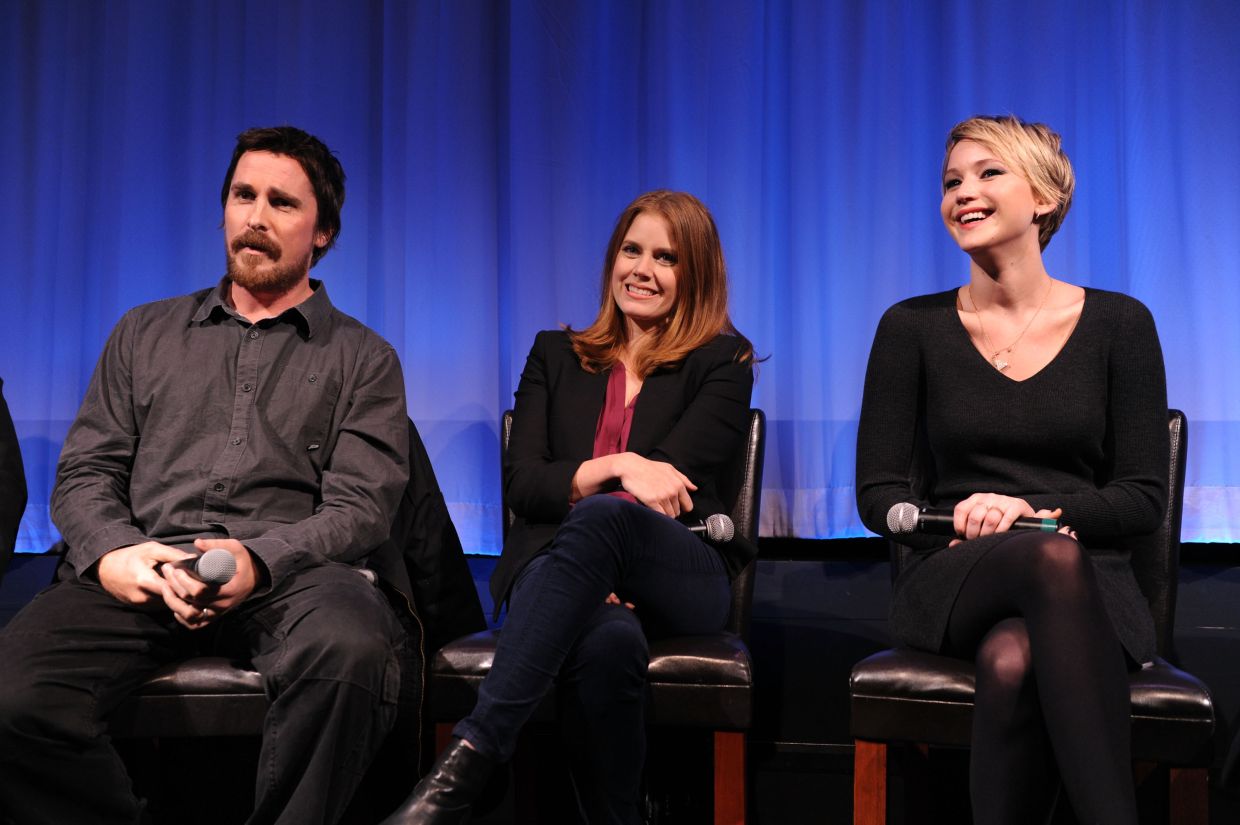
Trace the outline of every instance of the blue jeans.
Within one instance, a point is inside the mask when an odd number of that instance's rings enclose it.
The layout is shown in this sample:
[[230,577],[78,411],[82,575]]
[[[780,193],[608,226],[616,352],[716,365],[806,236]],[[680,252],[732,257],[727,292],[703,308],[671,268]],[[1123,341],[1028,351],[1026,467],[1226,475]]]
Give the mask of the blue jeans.
[[[597,494],[578,502],[560,528],[547,553],[533,559],[515,581],[491,671],[482,684],[476,709],[453,730],[484,754],[503,762],[511,758],[519,731],[559,677],[562,717],[566,727],[580,806],[589,822],[635,823],[645,745],[643,713],[648,638],[711,633],[723,629],[730,611],[730,583],[721,554],[673,519],[617,497]],[[612,591],[635,609],[603,603]]]

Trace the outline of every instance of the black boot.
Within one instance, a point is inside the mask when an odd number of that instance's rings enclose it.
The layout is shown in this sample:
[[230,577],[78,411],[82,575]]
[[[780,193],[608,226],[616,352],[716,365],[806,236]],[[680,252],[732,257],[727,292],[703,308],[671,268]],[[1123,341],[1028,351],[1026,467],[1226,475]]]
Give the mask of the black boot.
[[408,799],[380,825],[456,825],[467,821],[472,804],[485,787],[494,766],[494,761],[466,745],[459,738],[455,738],[437,759],[430,771],[418,784]]

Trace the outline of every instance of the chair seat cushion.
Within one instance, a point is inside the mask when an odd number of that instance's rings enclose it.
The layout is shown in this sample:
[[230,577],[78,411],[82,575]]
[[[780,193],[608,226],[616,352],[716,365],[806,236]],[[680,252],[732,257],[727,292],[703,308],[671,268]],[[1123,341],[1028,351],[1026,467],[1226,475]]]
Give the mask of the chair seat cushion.
[[875,653],[854,666],[850,680],[851,712],[850,723],[853,737],[881,741],[903,741],[945,746],[967,747],[970,740],[973,696],[975,687],[974,668],[969,662],[906,648],[898,648]]
[[238,736],[260,734],[268,705],[261,676],[246,664],[219,657],[201,657],[157,669],[109,718],[109,732],[118,737]]
[[1207,687],[1196,677],[1175,667],[1161,658],[1156,658],[1152,666],[1130,675],[1132,705],[1132,749],[1134,758],[1195,767],[1209,766],[1213,757],[1214,713],[1212,699]]
[[262,677],[246,663],[219,657],[201,657],[166,666],[158,670],[136,691],[145,696],[198,694],[202,695],[263,694]]
[[[676,637],[651,642],[648,676],[650,691],[647,718],[652,723],[740,730],[747,728],[752,720],[752,665],[746,644],[736,634],[721,633],[712,635]],[[438,652],[432,664],[431,712],[437,721],[453,721],[468,714],[476,701],[478,687],[491,668],[499,632],[492,630],[464,637],[447,645]],[[554,718],[553,697],[548,697],[536,712],[535,719],[546,721]]]
[[736,730],[746,730],[752,723],[752,665],[747,645],[735,633],[722,633],[713,635],[674,637],[651,642],[648,675],[650,690],[647,718],[651,723]]
[[[851,678],[851,727],[854,738],[879,741],[902,741],[954,747],[969,746],[975,681],[973,665],[966,661],[903,648],[878,652],[855,665]],[[1151,666],[1130,675],[1132,714],[1132,757],[1189,766],[1205,765],[1210,762],[1214,719],[1212,699],[1201,681],[1158,658]]]

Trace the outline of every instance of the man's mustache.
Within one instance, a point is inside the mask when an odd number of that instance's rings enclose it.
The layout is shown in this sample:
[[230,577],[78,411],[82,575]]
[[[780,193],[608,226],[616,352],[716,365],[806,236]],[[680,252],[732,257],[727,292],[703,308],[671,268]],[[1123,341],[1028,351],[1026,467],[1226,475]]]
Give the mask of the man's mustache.
[[281,250],[279,246],[261,233],[254,230],[248,230],[236,238],[231,244],[231,249],[234,254],[238,254],[243,248],[248,247],[258,250],[264,253],[274,261],[280,260]]

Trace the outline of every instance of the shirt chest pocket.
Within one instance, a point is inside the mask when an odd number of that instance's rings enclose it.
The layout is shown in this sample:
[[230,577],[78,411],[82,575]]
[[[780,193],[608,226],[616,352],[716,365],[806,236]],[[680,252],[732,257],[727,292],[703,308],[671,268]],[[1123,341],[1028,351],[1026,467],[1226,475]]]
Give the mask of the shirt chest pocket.
[[270,384],[270,392],[260,397],[255,412],[258,426],[270,434],[272,445],[283,449],[293,458],[300,456],[319,467],[329,452],[333,419],[339,400],[341,385],[340,378],[329,371],[311,368],[288,368]]

